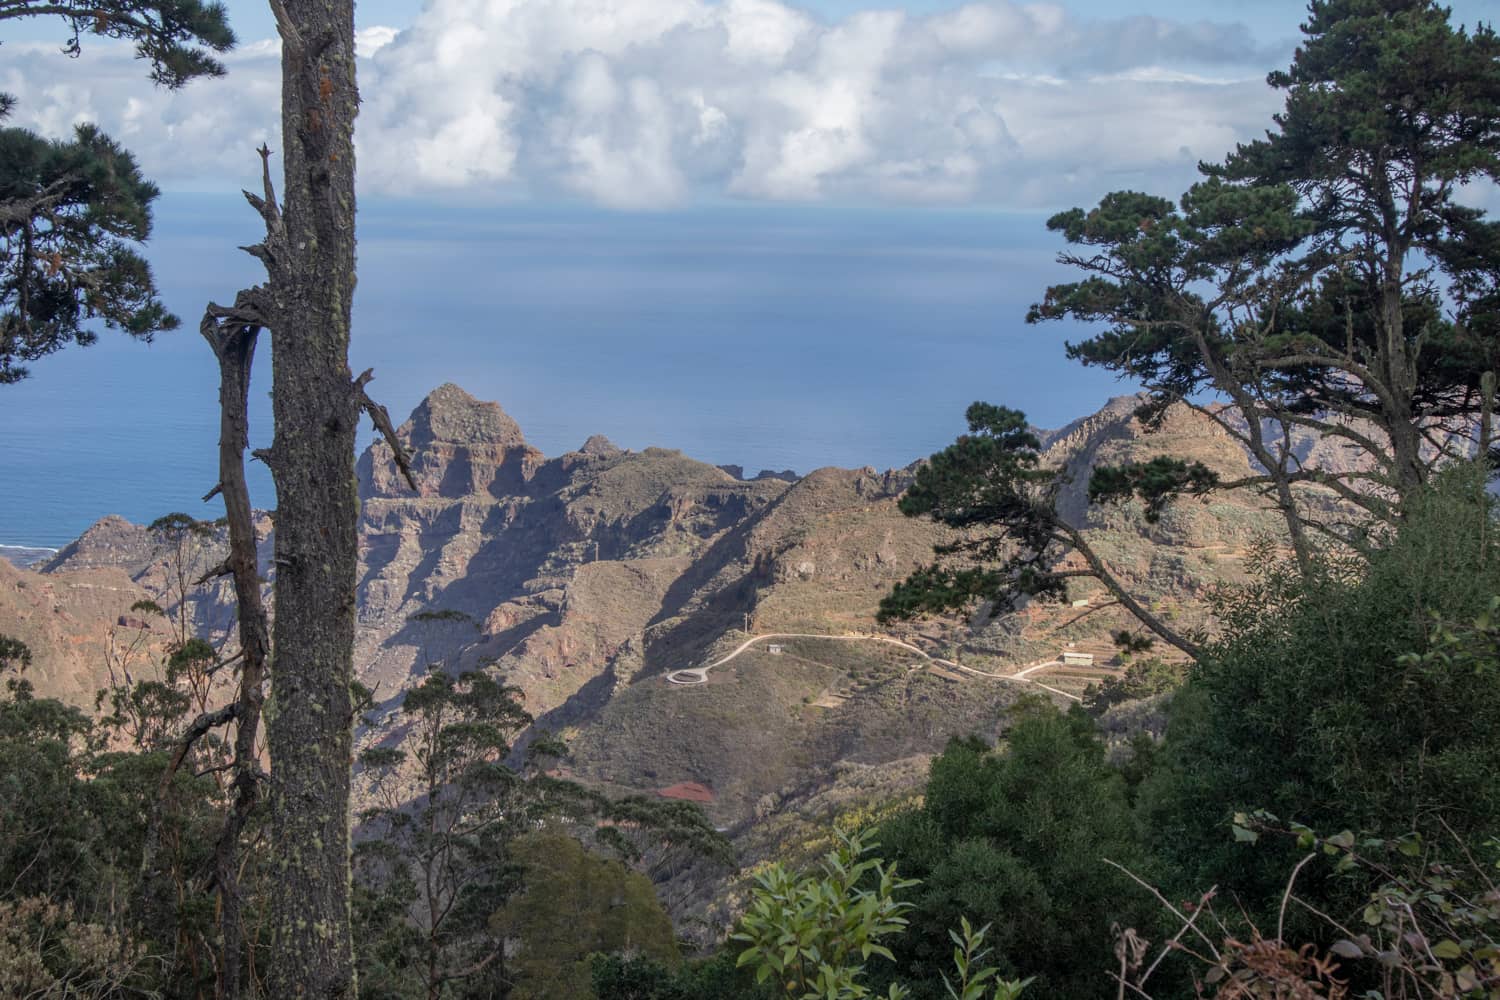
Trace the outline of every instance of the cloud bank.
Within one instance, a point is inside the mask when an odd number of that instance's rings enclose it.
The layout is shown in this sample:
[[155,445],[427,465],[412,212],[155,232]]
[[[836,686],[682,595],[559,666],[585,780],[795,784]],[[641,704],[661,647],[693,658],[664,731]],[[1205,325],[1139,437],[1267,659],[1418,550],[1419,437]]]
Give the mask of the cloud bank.
[[[1140,17],[1106,21],[1079,19],[1059,5],[978,2],[929,16],[873,9],[830,24],[776,0],[431,0],[406,30],[376,27],[359,32],[362,111],[357,130],[361,188],[368,193],[481,197],[578,197],[621,209],[658,209],[706,198],[914,203],[978,203],[1013,208],[1049,207],[1129,185],[1172,194],[1189,182],[1198,159],[1214,159],[1264,128],[1279,101],[1262,81],[1286,54],[1263,50],[1241,26]],[[166,187],[254,177],[253,148],[264,139],[276,148],[277,44],[250,43],[229,59],[230,76],[169,93],[153,90],[125,49],[98,45],[72,61],[43,44],[6,45],[0,88],[22,98],[13,121],[60,136],[77,121],[96,121],[138,153],[147,171]]]

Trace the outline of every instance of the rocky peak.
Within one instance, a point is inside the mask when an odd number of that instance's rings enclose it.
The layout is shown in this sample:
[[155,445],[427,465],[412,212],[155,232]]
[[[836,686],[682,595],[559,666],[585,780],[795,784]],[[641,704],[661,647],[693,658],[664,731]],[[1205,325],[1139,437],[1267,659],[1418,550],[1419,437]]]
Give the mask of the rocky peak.
[[1097,412],[1078,418],[1058,430],[1041,430],[1037,432],[1042,451],[1063,454],[1076,450],[1102,431],[1122,428],[1132,423],[1136,411],[1146,400],[1145,393],[1111,398]]
[[122,567],[133,575],[151,562],[156,556],[156,545],[146,527],[134,524],[117,515],[107,515],[93,524],[77,539],[62,549],[40,568],[42,572],[93,569],[103,567]]
[[618,447],[606,436],[597,434],[588,438],[581,448],[580,453],[588,456],[600,458],[615,458],[624,454],[623,450]]
[[1042,435],[1044,464],[1063,467],[1070,478],[1059,496],[1058,509],[1069,522],[1077,525],[1094,522],[1107,515],[1088,501],[1087,486],[1093,468],[1146,461],[1164,455],[1202,463],[1228,481],[1248,475],[1251,469],[1245,449],[1209,416],[1179,403],[1168,408],[1158,426],[1146,427],[1134,414],[1146,397],[1140,395],[1114,398],[1096,413],[1072,423],[1057,432]]
[[508,448],[527,448],[522,428],[496,402],[481,402],[454,383],[446,383],[431,392],[416,408],[398,432],[410,448],[420,449],[438,442],[460,445],[502,446]]
[[[544,460],[542,454],[528,445],[520,427],[497,403],[480,401],[450,382],[429,393],[396,432],[408,451],[419,496],[457,498],[486,494],[495,499],[521,491]],[[362,498],[411,496],[411,490],[395,467],[388,444],[379,440],[363,453],[358,465]]]

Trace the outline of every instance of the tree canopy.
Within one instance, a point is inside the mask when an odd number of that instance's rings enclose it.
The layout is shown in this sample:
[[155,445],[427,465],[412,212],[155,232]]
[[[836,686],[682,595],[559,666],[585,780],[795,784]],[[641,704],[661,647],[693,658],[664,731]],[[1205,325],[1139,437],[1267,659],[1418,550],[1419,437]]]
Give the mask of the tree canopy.
[[62,49],[71,56],[81,54],[84,36],[129,40],[135,44],[137,57],[150,62],[152,81],[174,89],[197,77],[222,75],[225,67],[212,55],[230,50],[236,42],[223,2],[196,0],[0,0],[0,21],[28,18],[59,18],[68,26]]
[[[133,156],[93,125],[81,124],[70,139],[49,139],[23,128],[0,128],[0,384],[18,382],[30,374],[26,365],[71,344],[87,345],[97,341],[97,323],[149,342],[155,334],[177,328],[179,321],[161,304],[150,267],[136,248],[151,236],[151,207],[160,190],[143,177]],[[139,58],[149,62],[151,78],[163,87],[176,88],[199,76],[220,76],[225,68],[211,53],[227,51],[235,42],[223,4],[191,0],[108,0],[86,4],[76,0],[0,0],[0,22],[23,18],[60,18],[69,28],[63,51],[79,55],[84,35],[133,40]],[[0,93],[0,122],[10,115],[16,99]]]
[[[1028,597],[1062,599],[1069,578],[1096,578],[1139,620],[1157,634],[1190,655],[1196,655],[1196,645],[1160,620],[1118,584],[1077,526],[1070,524],[1058,510],[1058,494],[1066,479],[1065,472],[1042,463],[1039,440],[1020,411],[978,402],[967,410],[970,432],[921,467],[899,505],[906,516],[928,516],[961,532],[958,540],[936,549],[941,560],[914,573],[881,602],[879,613],[882,622],[959,609],[982,600],[1004,611]],[[1091,501],[1117,501],[1136,496],[1145,500],[1145,517],[1155,519],[1170,494],[1187,489],[1203,491],[1216,481],[1203,464],[1162,459],[1094,478],[1090,485]],[[1082,555],[1087,568],[1059,568],[1059,560],[1070,551]]]
[[[1367,555],[1404,515],[1404,502],[1446,462],[1490,448],[1500,354],[1500,225],[1464,202],[1466,186],[1500,181],[1500,40],[1489,27],[1455,28],[1446,9],[1429,0],[1313,0],[1293,65],[1268,77],[1287,97],[1265,138],[1241,145],[1221,162],[1200,164],[1203,178],[1177,202],[1132,190],[1109,193],[1093,208],[1062,211],[1047,222],[1071,247],[1059,259],[1082,272],[1080,280],[1051,286],[1026,319],[1081,321],[1099,331],[1067,347],[1070,358],[1115,372],[1147,390],[1137,415],[1156,430],[1174,405],[1194,408],[1245,448],[1257,469],[1229,483],[1198,463],[1168,456],[1092,470],[1087,492],[1092,503],[1138,498],[1149,521],[1180,495],[1256,489],[1282,514],[1300,567],[1309,572],[1319,542],[1331,540]],[[1019,596],[1059,597],[1066,576],[1093,575],[1147,627],[1192,655],[1196,645],[1142,611],[1055,506],[1064,471],[1042,467],[1037,442],[1019,412],[980,402],[968,411],[970,432],[922,468],[902,510],[967,530],[964,540],[939,551],[940,562],[913,575],[881,607],[886,619],[960,607],[976,599],[1007,605]],[[1310,435],[1344,445],[1336,467],[1303,445]],[[1081,555],[1087,569],[1058,567],[1069,551]]]
[[901,977],[911,983],[917,1000],[944,997],[943,979],[953,945],[945,931],[964,919],[992,926],[992,940],[1003,974],[1037,975],[1026,996],[1066,998],[1114,997],[1115,987],[1102,972],[1111,946],[1110,921],[1146,912],[1122,875],[1102,862],[1103,858],[1132,866],[1140,858],[1124,778],[1109,765],[1092,721],[1079,708],[1066,715],[1039,699],[1018,704],[1014,723],[1001,746],[993,749],[974,739],[954,740],[933,763],[923,804],[884,824],[879,833],[885,853],[920,884],[903,897],[911,902],[910,929],[891,945]]
[[[1177,203],[1137,192],[1113,192],[1092,209],[1061,212],[1047,224],[1073,247],[1060,258],[1085,273],[1081,280],[1050,287],[1027,320],[1077,319],[1106,329],[1068,347],[1070,357],[1141,383],[1151,396],[1142,416],[1157,420],[1169,405],[1185,402],[1214,419],[1246,447],[1265,472],[1253,482],[1283,510],[1300,557],[1307,558],[1309,530],[1334,530],[1306,513],[1293,487],[1316,482],[1378,521],[1397,519],[1401,500],[1446,459],[1475,450],[1482,416],[1493,410],[1497,352],[1494,312],[1500,229],[1463,200],[1465,185],[1500,180],[1500,39],[1485,25],[1470,32],[1450,24],[1450,11],[1429,0],[1313,0],[1293,64],[1268,78],[1287,98],[1265,138],[1241,145],[1221,162],[1200,165],[1204,178]],[[1360,454],[1350,468],[1329,468],[1300,457],[1290,438],[1302,429],[1332,437]],[[1215,397],[1234,404],[1228,411],[1204,405]]]

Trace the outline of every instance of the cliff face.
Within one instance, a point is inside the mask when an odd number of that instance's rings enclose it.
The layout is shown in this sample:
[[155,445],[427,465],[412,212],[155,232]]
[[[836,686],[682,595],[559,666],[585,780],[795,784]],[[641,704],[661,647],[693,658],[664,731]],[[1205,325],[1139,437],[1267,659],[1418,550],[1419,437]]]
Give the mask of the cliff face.
[[[417,497],[454,499],[485,494],[498,499],[524,489],[544,457],[526,443],[520,427],[495,402],[481,403],[450,382],[431,392],[398,430],[412,460],[412,469],[418,486]],[[362,498],[410,496],[411,490],[396,470],[388,448],[383,442],[363,453],[357,467]]]
[[[875,765],[939,750],[952,733],[993,731],[1018,689],[1013,683],[930,674],[909,653],[857,643],[795,640],[780,656],[758,647],[690,689],[665,683],[666,673],[725,656],[750,631],[831,635],[875,632],[875,607],[895,583],[931,559],[939,528],[901,515],[896,505],[913,472],[823,469],[799,478],[765,474],[753,480],[662,448],[626,452],[599,436],[553,459],[540,454],[500,407],[447,384],[432,393],[397,431],[413,460],[415,492],[399,477],[386,444],[371,446],[357,462],[362,496],[357,670],[377,697],[377,728],[395,724],[400,695],[434,663],[451,670],[487,667],[521,689],[540,723],[575,740],[574,773],[608,788],[648,791],[691,780],[713,790],[715,815],[726,824],[764,813],[823,781],[840,760]],[[24,639],[38,652],[33,674],[41,692],[86,704],[107,678],[110,649],[138,639],[143,656],[165,644],[165,625],[129,611],[148,596],[213,638],[228,637],[235,620],[227,581],[179,591],[222,558],[223,540],[216,532],[178,549],[143,528],[107,517],[35,574],[0,565],[0,632]],[[1205,586],[1243,576],[1243,554],[1253,538],[1279,528],[1253,497],[1182,502],[1150,526],[1133,506],[1087,510],[1084,491],[1091,466],[1169,452],[1199,459],[1232,478],[1250,471],[1243,453],[1209,421],[1187,411],[1171,413],[1160,432],[1147,435],[1132,416],[1136,400],[1124,399],[1043,439],[1047,459],[1072,475],[1062,503],[1134,590],[1189,626]],[[1109,655],[1108,630],[1128,624],[1107,607],[1079,622],[1075,608],[1033,607],[1000,619],[923,625],[917,637],[992,672],[1052,656],[1067,641]],[[272,578],[268,518],[262,521],[262,573]],[[1081,580],[1073,599],[1094,600],[1100,589]]]
[[107,685],[111,663],[118,663],[132,646],[145,656],[160,652],[167,636],[163,623],[133,609],[134,603],[151,598],[150,593],[119,567],[96,567],[42,574],[19,570],[0,558],[0,634],[26,642],[34,657],[25,675],[40,697],[58,697],[82,706],[91,704],[95,689]]
[[[661,449],[630,454],[595,436],[580,450],[549,460],[527,444],[518,426],[495,404],[478,401],[449,384],[429,395],[397,433],[412,457],[419,490],[414,494],[397,473],[385,443],[369,448],[358,465],[362,488],[359,660],[363,679],[383,695],[395,694],[429,662],[468,667],[491,660],[525,691],[532,710],[556,708],[611,664],[628,645],[639,655],[643,634],[677,578],[722,532],[770,502],[776,490],[737,482],[718,469]],[[423,611],[449,612],[443,621],[412,619]]]

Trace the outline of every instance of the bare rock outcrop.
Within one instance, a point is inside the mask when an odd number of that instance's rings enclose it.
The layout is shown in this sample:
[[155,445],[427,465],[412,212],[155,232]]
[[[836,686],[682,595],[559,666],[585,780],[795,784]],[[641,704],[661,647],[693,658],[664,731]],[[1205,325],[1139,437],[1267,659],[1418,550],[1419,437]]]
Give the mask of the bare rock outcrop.
[[[411,458],[419,496],[456,499],[476,495],[506,496],[524,487],[543,460],[541,453],[528,445],[518,424],[494,402],[481,402],[450,382],[431,392],[397,431]],[[395,465],[388,446],[382,441],[367,449],[357,465],[362,497],[411,495]]]

